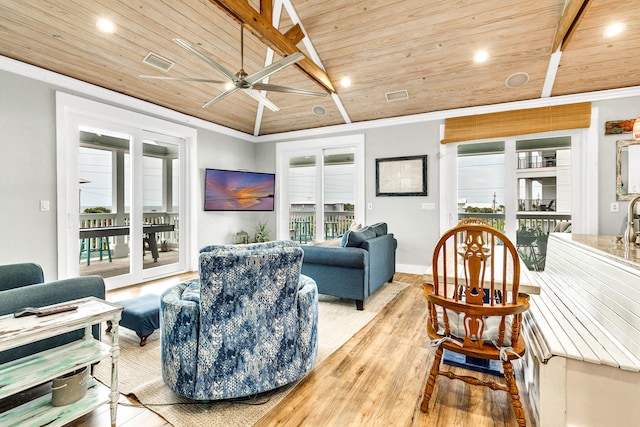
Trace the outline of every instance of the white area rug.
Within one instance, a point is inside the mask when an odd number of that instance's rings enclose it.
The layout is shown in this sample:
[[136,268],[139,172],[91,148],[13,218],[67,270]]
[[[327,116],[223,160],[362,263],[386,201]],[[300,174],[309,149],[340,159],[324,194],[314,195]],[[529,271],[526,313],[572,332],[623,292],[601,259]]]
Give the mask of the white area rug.
[[[164,385],[161,376],[159,331],[154,332],[148,339],[145,347],[140,347],[138,338],[133,331],[120,327],[119,389],[122,394],[133,395],[150,409],[163,417],[175,427],[222,427],[251,426],[278,403],[294,388],[296,383],[281,388],[252,400],[228,402],[199,403],[177,396]],[[376,316],[379,311],[409,285],[399,282],[386,284],[365,302],[365,310],[361,311],[356,310],[354,301],[323,295],[319,295],[319,337],[318,364],[339,348]],[[95,377],[104,384],[109,384],[110,374],[110,361],[104,361],[95,368]]]

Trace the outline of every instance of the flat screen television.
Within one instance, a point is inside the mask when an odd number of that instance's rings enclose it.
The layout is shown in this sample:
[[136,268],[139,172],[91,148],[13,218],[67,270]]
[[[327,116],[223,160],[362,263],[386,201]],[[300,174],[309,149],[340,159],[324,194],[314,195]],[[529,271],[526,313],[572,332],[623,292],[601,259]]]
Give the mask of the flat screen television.
[[275,180],[275,174],[217,169],[206,169],[205,178],[205,190],[204,211],[274,211]]

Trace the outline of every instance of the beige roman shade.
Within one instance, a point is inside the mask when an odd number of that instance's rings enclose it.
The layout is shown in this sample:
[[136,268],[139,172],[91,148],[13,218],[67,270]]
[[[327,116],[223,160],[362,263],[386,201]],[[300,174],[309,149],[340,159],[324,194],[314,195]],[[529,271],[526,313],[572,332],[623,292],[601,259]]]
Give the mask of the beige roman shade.
[[442,144],[465,141],[503,137],[538,133],[551,131],[591,127],[591,102],[573,104],[525,109],[501,112],[445,119],[445,135]]

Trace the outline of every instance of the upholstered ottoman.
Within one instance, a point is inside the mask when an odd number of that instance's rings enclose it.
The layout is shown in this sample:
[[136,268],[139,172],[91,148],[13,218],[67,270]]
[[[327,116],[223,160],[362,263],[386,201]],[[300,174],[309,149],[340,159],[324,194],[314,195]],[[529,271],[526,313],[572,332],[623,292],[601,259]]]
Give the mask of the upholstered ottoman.
[[[138,297],[116,302],[114,303],[124,306],[120,323],[120,326],[133,330],[140,338],[140,346],[144,346],[148,337],[160,326],[159,316],[160,302],[160,295],[146,294]],[[108,321],[107,333],[111,331],[111,325]]]

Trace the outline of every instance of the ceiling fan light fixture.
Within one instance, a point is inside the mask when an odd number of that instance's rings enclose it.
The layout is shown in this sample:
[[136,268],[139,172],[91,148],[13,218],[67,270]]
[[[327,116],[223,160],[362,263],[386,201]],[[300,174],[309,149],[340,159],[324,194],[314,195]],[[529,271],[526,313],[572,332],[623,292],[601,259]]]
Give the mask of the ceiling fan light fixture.
[[387,102],[392,102],[406,100],[409,98],[407,90],[402,90],[398,91],[385,93],[385,95]]
[[327,112],[325,108],[321,106],[317,105],[312,107],[312,111],[314,115],[319,116],[325,116]]
[[523,86],[528,83],[530,78],[528,74],[524,72],[519,72],[509,75],[505,81],[505,85],[509,88],[518,88]]

